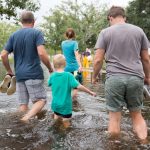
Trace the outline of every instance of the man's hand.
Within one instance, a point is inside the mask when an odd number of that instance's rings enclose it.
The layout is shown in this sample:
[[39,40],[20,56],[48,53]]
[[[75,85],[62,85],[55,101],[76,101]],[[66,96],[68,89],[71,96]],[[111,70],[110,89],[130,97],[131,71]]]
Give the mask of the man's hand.
[[1,57],[3,64],[4,65],[6,69],[8,74],[12,74],[13,76],[13,73],[9,63],[8,55],[9,55],[8,51],[4,50],[2,50],[1,55]]
[[49,74],[50,73],[54,72],[53,68],[50,68],[49,70]]
[[93,80],[92,80],[94,84],[98,81],[98,76],[102,67],[103,63],[104,56],[105,54],[105,50],[103,49],[97,49],[95,52],[94,60],[93,69]]
[[96,84],[97,83],[99,79],[97,78],[92,78],[92,84]]
[[150,85],[150,78],[146,78],[145,76],[144,81],[144,83],[148,85]]
[[14,76],[14,73],[12,72],[7,72],[6,75]]

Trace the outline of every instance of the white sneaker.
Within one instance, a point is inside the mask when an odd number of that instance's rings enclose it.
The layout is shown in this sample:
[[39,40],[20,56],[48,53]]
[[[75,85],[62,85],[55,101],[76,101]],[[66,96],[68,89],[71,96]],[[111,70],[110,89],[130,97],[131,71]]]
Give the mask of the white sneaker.
[[14,76],[12,76],[9,88],[7,90],[7,95],[11,95],[16,92],[16,77]]

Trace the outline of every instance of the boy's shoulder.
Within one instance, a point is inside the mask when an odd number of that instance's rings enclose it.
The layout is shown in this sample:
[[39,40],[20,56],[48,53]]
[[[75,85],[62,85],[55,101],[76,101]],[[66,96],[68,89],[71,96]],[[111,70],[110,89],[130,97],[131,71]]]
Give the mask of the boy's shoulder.
[[75,78],[73,74],[69,72],[65,72],[65,70],[62,74],[66,76],[68,78]]
[[73,77],[75,76],[71,73],[69,72],[64,72],[65,74],[71,77]]
[[51,73],[50,77],[56,76],[62,74],[60,75],[73,76],[73,74],[69,72],[65,72],[65,71],[61,73],[55,72]]
[[56,72],[52,72],[50,75],[50,79],[51,78],[56,75]]
[[66,76],[66,77],[70,77],[70,78],[75,76],[71,73],[69,72],[65,72],[65,70],[62,74]]

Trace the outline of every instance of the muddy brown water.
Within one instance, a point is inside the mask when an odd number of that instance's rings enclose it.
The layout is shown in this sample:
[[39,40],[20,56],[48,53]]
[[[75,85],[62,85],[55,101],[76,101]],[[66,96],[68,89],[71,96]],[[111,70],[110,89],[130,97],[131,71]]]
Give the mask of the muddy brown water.
[[[84,85],[97,93],[97,97],[93,97],[89,95],[79,91],[79,95],[76,101],[73,102],[73,111],[72,124],[70,129],[65,130],[59,125],[54,123],[52,117],[51,118],[52,113],[50,109],[51,97],[51,91],[46,85],[47,80],[49,72],[45,71],[45,85],[47,90],[48,100],[47,105],[44,107],[47,111],[46,116],[40,119],[34,119],[28,124],[22,124],[19,120],[22,114],[17,113],[18,104],[16,100],[16,93],[11,96],[7,96],[5,93],[0,93],[0,150],[139,150],[150,149],[150,144],[145,145],[140,143],[132,131],[132,126],[128,111],[125,108],[122,114],[123,114],[121,125],[122,133],[120,138],[115,140],[114,139],[110,139],[106,131],[108,122],[108,114],[105,109],[104,86],[104,78],[96,85],[92,85],[90,82],[90,76],[84,81]],[[149,128],[150,126],[150,101],[146,100],[144,102],[143,114]],[[5,71],[1,63],[0,66],[0,83],[5,74]],[[150,134],[150,129],[148,128],[149,136]]]

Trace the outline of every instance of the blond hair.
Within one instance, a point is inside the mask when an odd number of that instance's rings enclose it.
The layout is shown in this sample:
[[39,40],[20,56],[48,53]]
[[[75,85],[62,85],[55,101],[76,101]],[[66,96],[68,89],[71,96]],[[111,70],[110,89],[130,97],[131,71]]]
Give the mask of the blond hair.
[[64,55],[60,54],[58,54],[54,56],[53,59],[54,68],[56,69],[63,68],[66,66],[66,61]]

